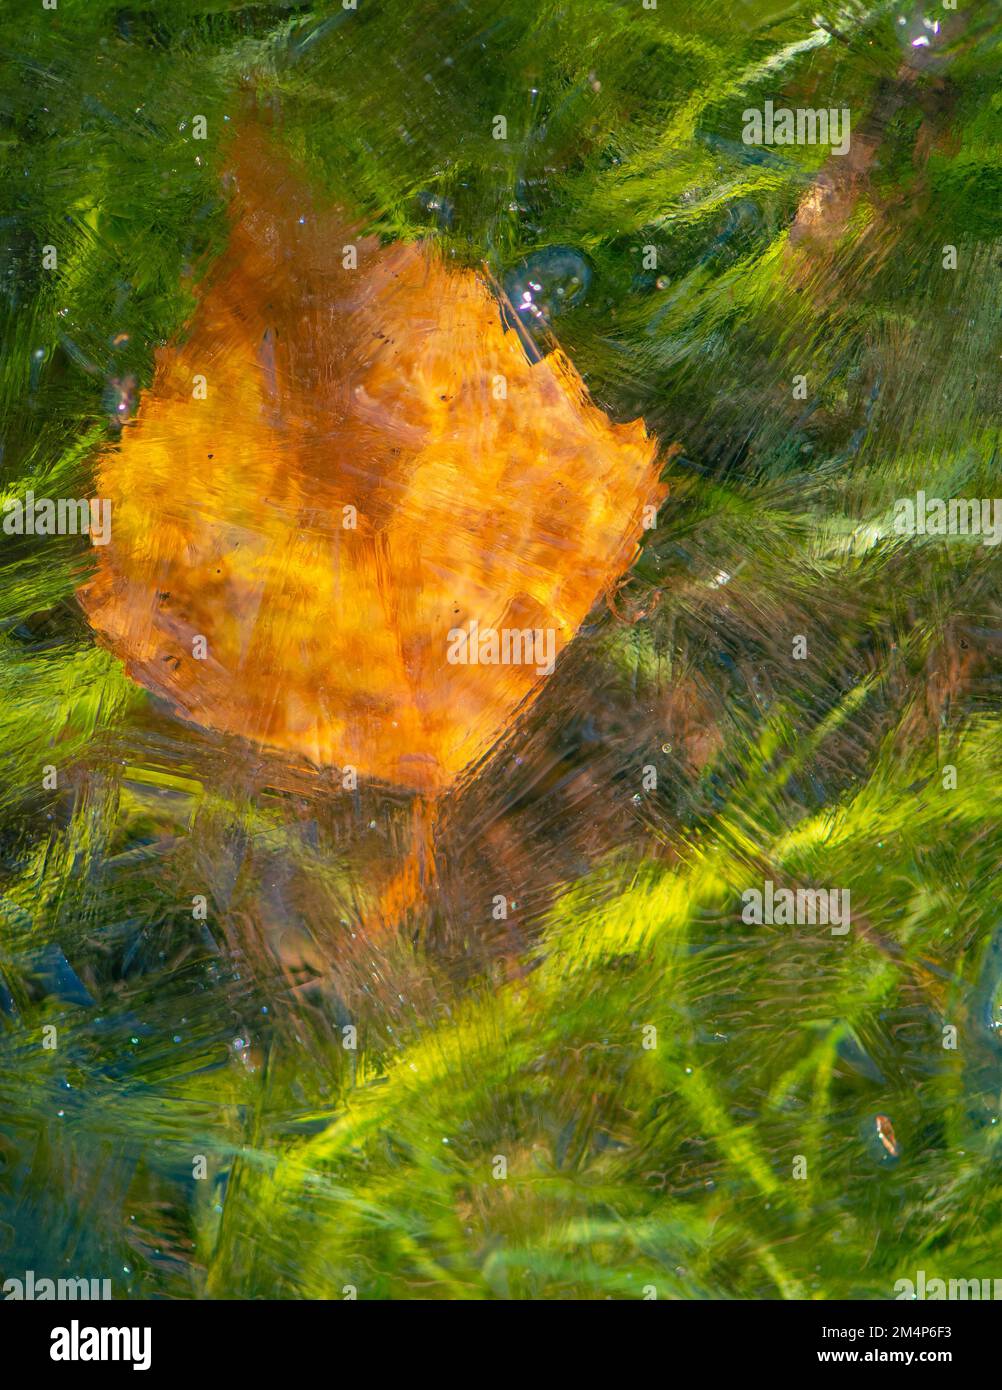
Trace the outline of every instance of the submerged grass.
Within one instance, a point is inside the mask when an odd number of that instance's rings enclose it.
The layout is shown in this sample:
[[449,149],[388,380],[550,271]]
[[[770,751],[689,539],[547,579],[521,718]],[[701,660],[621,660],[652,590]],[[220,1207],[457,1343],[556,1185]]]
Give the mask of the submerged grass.
[[[928,52],[912,47],[923,7],[712,3],[645,11],[639,3],[263,5],[181,0],[159,9],[65,0],[51,16],[19,2],[0,18],[1,494],[87,495],[97,445],[113,434],[108,407],[149,384],[154,347],[184,329],[195,281],[224,243],[218,173],[223,132],[249,99],[276,110],[288,149],[385,237],[438,237],[443,254],[503,275],[536,250],[569,245],[593,268],[590,294],[553,324],[602,406],[683,446],[668,468],[672,494],[617,605],[635,624],[599,615],[560,668],[557,692],[511,743],[537,780],[508,790],[507,747],[442,818],[444,896],[404,932],[367,936],[362,925],[410,815],[405,799],[371,787],[356,794],[171,720],[95,644],[72,598],[90,559],[75,540],[3,537],[0,627],[0,1271],[111,1276],[116,1296],[492,1298],[885,1298],[920,1266],[943,1277],[997,1277],[1002,938],[993,888],[1000,858],[1000,592],[997,550],[968,539],[895,536],[891,511],[898,496],[993,496],[999,453],[999,44],[990,4],[948,14]],[[849,108],[873,165],[850,174],[818,148],[752,151],[740,143],[741,110],[766,100]],[[742,923],[741,891],[763,882],[852,888],[852,932]],[[498,890],[493,833],[529,844],[521,934],[501,938],[486,906]],[[838,195],[815,217],[808,196],[820,174]],[[901,1155],[881,1145],[876,1116],[891,1119]],[[491,139],[495,114],[508,113],[508,139]],[[210,139],[191,139],[194,114],[207,117]]]

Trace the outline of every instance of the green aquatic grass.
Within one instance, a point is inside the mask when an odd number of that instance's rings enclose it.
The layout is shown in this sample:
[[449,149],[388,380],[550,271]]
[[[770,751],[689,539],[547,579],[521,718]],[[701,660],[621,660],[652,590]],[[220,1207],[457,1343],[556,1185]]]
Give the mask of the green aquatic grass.
[[[437,237],[444,255],[502,274],[539,247],[573,245],[594,267],[592,292],[553,325],[602,405],[619,416],[641,414],[670,446],[670,497],[621,597],[647,615],[631,627],[600,615],[562,666],[563,690],[593,689],[624,715],[600,797],[622,803],[624,829],[545,895],[517,952],[480,948],[478,922],[447,952],[448,901],[361,950],[350,942],[408,834],[406,800],[366,787],[356,797],[171,719],[95,644],[73,599],[91,558],[77,539],[4,538],[0,608],[0,1272],[72,1270],[112,1278],[116,1296],[391,1298],[892,1298],[897,1277],[997,1277],[1000,953],[997,914],[1000,611],[997,550],[964,539],[898,538],[888,524],[899,495],[993,496],[999,453],[999,50],[992,6],[969,3],[948,24],[936,63],[909,76],[896,6],[815,5],[580,3],[286,5],[174,0],[168,8],[63,0],[52,15],[20,0],[0,16],[0,497],[87,494],[97,449],[115,438],[106,399],[115,382],[149,385],[156,346],[184,330],[198,279],[226,241],[218,174],[226,130],[252,98],[280,115],[279,137],[315,180],[384,237]],[[878,159],[813,249],[796,245],[790,229],[825,153],[809,149],[747,157],[739,113],[771,95],[793,104],[849,106]],[[852,887],[853,932],[743,924],[740,892],[763,881]],[[875,1116],[889,1115],[902,1149],[896,1162],[879,1143]],[[207,116],[210,140],[191,139],[193,114]],[[943,243],[958,246],[958,270],[943,271]],[[491,140],[494,114],[507,113],[508,139]]]

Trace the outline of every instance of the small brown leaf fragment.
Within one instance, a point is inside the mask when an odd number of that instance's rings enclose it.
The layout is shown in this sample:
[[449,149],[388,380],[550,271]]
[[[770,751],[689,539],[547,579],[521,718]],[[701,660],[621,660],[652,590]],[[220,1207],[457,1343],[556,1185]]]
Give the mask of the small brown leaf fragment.
[[888,1153],[893,1157],[898,1158],[901,1152],[890,1119],[884,1115],[877,1115],[876,1120],[876,1129],[881,1142]]

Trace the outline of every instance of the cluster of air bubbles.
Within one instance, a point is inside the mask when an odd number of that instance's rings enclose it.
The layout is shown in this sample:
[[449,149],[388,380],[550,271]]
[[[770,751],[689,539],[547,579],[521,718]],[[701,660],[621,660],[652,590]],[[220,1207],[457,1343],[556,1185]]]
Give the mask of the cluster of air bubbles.
[[423,190],[416,195],[418,202],[424,212],[432,214],[440,227],[444,229],[451,227],[454,215],[454,203],[444,195]]
[[549,332],[553,318],[568,309],[583,304],[591,284],[592,270],[585,258],[570,246],[553,246],[534,252],[507,272],[504,277],[504,288],[507,301],[501,314],[506,327],[516,327],[526,341],[546,350],[549,345]]
[[938,19],[923,17],[919,20],[914,20],[910,23],[905,16],[898,16],[898,26],[907,29],[907,41],[912,48],[930,47],[934,39],[941,32],[941,25]]
[[895,28],[900,42],[907,52],[911,65],[922,64],[932,56],[943,36],[943,27],[940,19],[934,14],[926,14],[921,9],[913,13],[911,17],[901,14],[897,15]]

